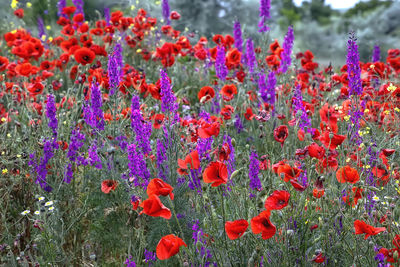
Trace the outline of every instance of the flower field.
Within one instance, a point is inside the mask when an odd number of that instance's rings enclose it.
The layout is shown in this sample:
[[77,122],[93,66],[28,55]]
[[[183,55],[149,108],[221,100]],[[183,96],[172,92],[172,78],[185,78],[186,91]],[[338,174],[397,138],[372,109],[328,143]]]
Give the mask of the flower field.
[[[400,48],[381,51],[379,45],[372,46],[370,62],[360,62],[356,32],[350,32],[347,41],[346,66],[321,65],[311,51],[294,51],[295,28],[290,25],[285,36],[270,36],[270,0],[261,0],[257,37],[249,35],[239,20],[232,24],[232,34],[214,34],[210,39],[187,30],[179,31],[174,28],[185,15],[173,10],[167,0],[161,1],[162,18],[140,8],[123,11],[106,9],[96,21],[86,21],[82,1],[74,0],[70,6],[59,0],[57,25],[47,28],[40,19],[36,31],[26,29],[22,23],[0,36],[0,266],[328,266],[398,266],[400,249],[400,160]],[[23,18],[28,5],[11,1],[17,21]]]

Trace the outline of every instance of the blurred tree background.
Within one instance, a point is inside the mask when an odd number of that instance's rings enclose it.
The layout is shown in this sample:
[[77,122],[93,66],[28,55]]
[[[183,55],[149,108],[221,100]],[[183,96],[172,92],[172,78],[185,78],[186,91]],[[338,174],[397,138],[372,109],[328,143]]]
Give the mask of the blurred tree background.
[[[361,60],[369,61],[373,45],[377,44],[381,45],[382,51],[399,46],[400,36],[400,1],[388,1],[372,0],[360,2],[350,9],[344,10],[335,10],[323,0],[310,0],[297,7],[292,0],[271,0],[272,4],[270,21],[271,32],[269,36],[276,38],[281,43],[288,26],[294,24],[295,34],[295,52],[303,51],[308,49],[313,51],[320,61],[328,63],[329,60],[336,60],[335,64],[343,64],[345,61],[347,38],[349,31],[355,31],[358,37],[360,50]],[[259,10],[259,0],[169,0],[171,9],[179,12],[182,16],[181,21],[173,22],[173,26],[180,30],[188,30],[202,36],[209,37],[216,33],[227,34],[232,32],[232,27],[235,20],[240,20],[245,35],[256,38]],[[102,16],[104,8],[108,7],[112,10],[121,9],[127,14],[136,12],[137,8],[142,7],[149,11],[151,15],[161,18],[160,0],[84,0],[85,16],[88,20]],[[54,24],[57,18],[57,0],[31,0],[32,8],[25,8],[25,27],[34,31],[38,17],[44,18],[46,26]],[[6,7],[0,10],[0,18],[4,19],[0,26],[0,32],[12,29],[16,20]],[[29,0],[19,0],[19,5],[24,8]],[[12,0],[0,0],[0,2],[9,5]],[[66,1],[71,5],[71,0]]]

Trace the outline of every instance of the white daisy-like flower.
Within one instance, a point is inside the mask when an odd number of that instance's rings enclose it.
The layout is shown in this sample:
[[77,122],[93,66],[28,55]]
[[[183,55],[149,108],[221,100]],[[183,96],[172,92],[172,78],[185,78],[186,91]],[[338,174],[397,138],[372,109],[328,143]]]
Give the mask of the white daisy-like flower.
[[379,201],[380,200],[378,196],[374,196],[373,199],[375,201]]
[[49,201],[45,203],[46,208],[48,206],[52,206],[53,205],[53,201]]
[[41,196],[39,197],[38,198],[39,203],[40,202],[44,200],[45,198]]
[[40,211],[38,210],[33,213],[36,215],[40,215]]
[[30,210],[26,210],[22,212],[21,211],[21,215],[25,216],[26,215],[30,213]]
[[50,206],[52,207],[48,207],[50,208],[47,210],[52,211],[55,209],[54,206]]

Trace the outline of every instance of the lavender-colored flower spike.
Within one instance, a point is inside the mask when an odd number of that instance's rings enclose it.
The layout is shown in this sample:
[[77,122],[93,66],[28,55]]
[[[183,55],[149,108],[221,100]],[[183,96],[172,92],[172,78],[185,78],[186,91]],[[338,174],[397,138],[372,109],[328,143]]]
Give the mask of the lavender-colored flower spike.
[[46,39],[46,33],[43,20],[40,16],[37,20],[38,28],[38,36],[42,43],[44,43]]
[[288,29],[287,33],[285,36],[283,44],[283,48],[282,59],[280,69],[280,71],[285,74],[291,64],[291,57],[294,40],[293,26],[289,26]]
[[78,14],[82,14],[83,16],[85,15],[84,12],[84,8],[83,10],[84,5],[84,1],[82,0],[72,0],[73,5],[76,7],[76,11],[75,11],[74,15]]
[[169,26],[170,22],[170,11],[169,0],[162,0],[162,14],[167,25],[168,24]]
[[359,58],[358,47],[356,43],[356,38],[354,32],[352,32],[348,41],[347,52],[347,68],[349,83],[349,94],[352,95],[359,95],[361,94],[363,90],[361,80],[361,71],[359,62]]
[[170,81],[166,72],[162,69],[160,70],[161,82],[161,106],[162,112],[165,112],[176,113],[178,108],[178,104],[176,102],[176,98],[172,90],[171,86]]
[[235,46],[241,53],[243,49],[243,43],[241,27],[239,20],[234,23],[234,28],[233,33],[235,41]]
[[254,46],[253,42],[251,38],[248,38],[246,42],[246,51],[245,58],[246,64],[249,69],[249,73],[251,73],[252,74],[257,66],[257,61],[254,49]]
[[261,182],[258,175],[259,173],[259,165],[258,156],[256,152],[254,151],[252,151],[250,155],[249,175],[250,182],[249,187],[250,185],[250,197],[254,197],[256,196],[252,193],[255,191],[260,191],[262,188]]
[[270,29],[267,25],[267,20],[271,18],[270,14],[270,10],[271,6],[270,0],[260,0],[260,20],[258,25],[259,31],[260,32],[265,32],[269,30]]
[[269,75],[268,73],[267,88],[267,99],[269,95],[269,103],[274,106],[275,104],[275,99],[276,91],[275,93],[276,80],[275,73],[272,71],[270,71]]
[[104,18],[107,26],[111,25],[110,24],[110,9],[108,8],[104,8]]
[[62,13],[64,7],[65,9],[66,5],[66,0],[59,0],[57,4],[58,12],[57,10],[57,14],[60,18],[62,16],[67,18],[67,15]]
[[48,127],[52,129],[53,133],[53,136],[56,137],[57,135],[58,121],[56,117],[56,109],[54,95],[50,94],[47,97],[46,111],[46,115],[49,121],[48,123]]
[[119,85],[123,74],[122,67],[123,69],[123,60],[122,47],[120,43],[117,43],[114,48],[114,49],[113,53],[109,56],[108,65],[108,70],[109,84],[111,88],[110,91],[110,95],[113,95],[115,91]]
[[93,84],[92,82],[91,93],[91,105],[90,107],[88,103],[83,107],[84,113],[85,122],[93,128],[96,128],[101,131],[104,130],[105,123],[102,108],[102,97],[100,89],[98,85],[97,85],[95,81]]
[[380,51],[380,47],[379,45],[375,45],[373,50],[372,61],[373,62],[379,62],[381,59]]
[[215,69],[217,77],[221,80],[225,80],[227,75],[228,75],[228,70],[226,66],[226,60],[225,51],[224,47],[217,46],[217,52],[215,64]]
[[144,121],[140,111],[139,101],[139,97],[137,96],[133,96],[132,98],[131,113],[131,126],[135,133],[136,137],[136,141],[141,150],[142,153],[147,154],[151,152],[150,139],[150,138],[152,127],[151,123],[149,122]]

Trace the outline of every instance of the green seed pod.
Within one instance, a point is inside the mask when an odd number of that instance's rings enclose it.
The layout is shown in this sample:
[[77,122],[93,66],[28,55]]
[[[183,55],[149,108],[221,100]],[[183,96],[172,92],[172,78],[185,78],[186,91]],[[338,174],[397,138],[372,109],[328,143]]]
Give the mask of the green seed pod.
[[329,135],[329,139],[332,139],[334,137],[334,133],[332,132],[330,132]]

